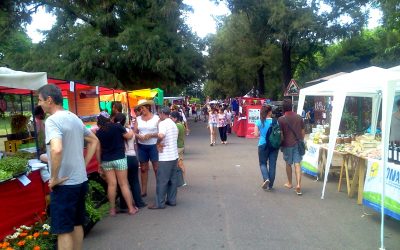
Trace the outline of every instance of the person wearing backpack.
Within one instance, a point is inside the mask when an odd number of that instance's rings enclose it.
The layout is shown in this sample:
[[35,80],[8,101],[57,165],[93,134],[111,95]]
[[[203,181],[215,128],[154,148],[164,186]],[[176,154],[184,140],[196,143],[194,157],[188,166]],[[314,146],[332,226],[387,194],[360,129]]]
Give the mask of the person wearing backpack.
[[260,114],[260,119],[256,121],[253,134],[257,137],[259,137],[258,147],[258,151],[259,163],[262,176],[263,180],[261,187],[269,192],[273,187],[275,177],[276,167],[279,145],[277,149],[271,144],[269,138],[272,132],[274,126],[279,126],[276,121],[271,118],[272,114],[272,110],[271,106],[267,105],[261,107]]
[[292,179],[292,164],[295,168],[295,175],[297,183],[295,190],[297,195],[302,195],[301,186],[301,170],[300,163],[302,160],[302,155],[299,149],[299,144],[303,142],[305,134],[305,127],[304,122],[301,116],[292,111],[292,101],[289,99],[285,99],[283,103],[283,109],[284,115],[279,118],[278,121],[281,127],[283,138],[282,145],[282,149],[284,159],[286,163],[286,170],[288,181],[284,186],[289,189],[293,188]]

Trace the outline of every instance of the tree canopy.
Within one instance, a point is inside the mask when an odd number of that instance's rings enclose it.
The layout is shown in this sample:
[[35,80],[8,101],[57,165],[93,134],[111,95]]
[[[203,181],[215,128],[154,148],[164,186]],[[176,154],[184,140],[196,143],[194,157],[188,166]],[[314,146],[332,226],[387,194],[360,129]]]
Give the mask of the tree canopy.
[[[114,0],[92,1],[60,0],[5,0],[0,2],[0,65],[26,71],[47,71],[49,76],[70,80],[77,80],[126,89],[161,87],[168,94],[184,94],[198,96],[208,95],[221,98],[243,95],[253,88],[262,96],[277,99],[281,98],[287,84],[293,77],[299,83],[342,71],[349,71],[373,65],[387,67],[400,63],[400,25],[398,0],[225,0],[232,14],[219,20],[217,33],[200,40],[185,23],[185,15],[192,10],[180,0],[140,0],[126,1]],[[41,6],[56,16],[57,20],[52,29],[46,32],[45,40],[35,45],[26,34],[25,25],[30,22],[31,16]],[[382,27],[372,30],[365,29],[370,7],[379,8],[383,14]],[[209,0],[219,4],[221,0]]]
[[[39,0],[41,1],[24,1],[31,3],[34,7],[44,6],[57,17],[57,21],[47,35],[46,39],[33,47],[23,67],[24,70],[45,70],[52,76],[67,79],[83,79],[89,82],[104,83],[123,88],[161,87],[167,89],[172,89],[176,86],[184,86],[198,80],[205,72],[203,54],[204,46],[202,41],[194,35],[184,22],[184,13],[190,10],[182,1],[170,0],[161,1],[155,0],[120,1],[112,0],[100,1]],[[20,9],[25,6],[21,2]]]

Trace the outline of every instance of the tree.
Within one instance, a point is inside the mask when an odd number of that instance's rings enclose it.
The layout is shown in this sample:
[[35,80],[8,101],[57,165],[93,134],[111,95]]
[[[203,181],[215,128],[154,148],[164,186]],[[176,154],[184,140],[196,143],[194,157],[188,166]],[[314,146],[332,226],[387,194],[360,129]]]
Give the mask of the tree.
[[[246,94],[252,88],[259,90],[260,96],[268,95],[270,97],[275,95],[275,81],[272,81],[273,77],[280,68],[279,57],[277,57],[277,47],[272,44],[266,45],[259,42],[259,38],[255,35],[259,33],[252,32],[246,15],[239,13],[230,15],[230,16],[222,20],[223,24],[215,36],[210,37],[209,42],[209,57],[207,65],[209,81],[206,83],[207,94],[213,96],[219,96],[223,97],[230,96],[238,96]],[[264,80],[265,76],[269,76],[269,80],[265,85]],[[211,86],[218,84],[223,87],[207,87],[210,83]]]
[[183,21],[182,14],[190,9],[179,0],[147,0],[125,1],[110,0],[100,1],[40,0],[34,2],[34,7],[46,6],[47,10],[55,14],[57,18],[55,25],[47,34],[47,38],[36,46],[29,61],[24,66],[24,70],[41,70],[46,69],[50,76],[66,79],[85,80],[97,83],[109,84],[113,87],[128,89],[148,87],[160,87],[166,89],[175,89],[175,86],[184,86],[198,80],[204,73],[204,59],[201,53],[204,47],[202,41],[193,34]]
[[[282,64],[282,90],[284,90],[292,77],[294,71],[299,63],[305,58],[315,53],[326,41],[330,41],[357,33],[365,23],[367,13],[362,11],[360,7],[365,5],[369,1],[361,0],[355,0],[349,1],[335,0],[317,1],[295,0],[288,1],[286,0],[228,0],[228,5],[233,13],[245,13],[249,18],[251,28],[256,26],[260,36],[264,37],[281,48]],[[340,20],[343,16],[351,17],[348,23],[342,24]],[[265,18],[257,19],[258,13],[264,13]],[[328,6],[326,11],[321,11],[322,4]]]
[[400,32],[379,27],[372,30],[363,30],[360,34],[327,46],[324,50],[318,52],[308,59],[303,61],[296,71],[296,78],[303,82],[340,72],[350,72],[355,70],[372,66],[376,66],[386,68],[396,66],[400,63],[400,51],[398,48],[398,42],[400,39]]
[[387,28],[392,29],[397,29],[397,31],[400,27],[400,13],[399,8],[400,10],[399,1],[397,0],[376,0],[376,4],[380,6],[383,13],[383,22]]

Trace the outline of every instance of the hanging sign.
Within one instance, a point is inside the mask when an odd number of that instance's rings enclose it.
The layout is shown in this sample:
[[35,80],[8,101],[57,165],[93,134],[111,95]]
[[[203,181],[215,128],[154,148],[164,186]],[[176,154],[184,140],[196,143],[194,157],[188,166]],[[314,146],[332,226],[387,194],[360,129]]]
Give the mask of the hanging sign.
[[70,81],[70,92],[74,92],[75,90],[75,85],[74,81]]
[[284,94],[284,96],[298,96],[299,94],[300,89],[298,85],[294,79],[292,79],[289,83]]

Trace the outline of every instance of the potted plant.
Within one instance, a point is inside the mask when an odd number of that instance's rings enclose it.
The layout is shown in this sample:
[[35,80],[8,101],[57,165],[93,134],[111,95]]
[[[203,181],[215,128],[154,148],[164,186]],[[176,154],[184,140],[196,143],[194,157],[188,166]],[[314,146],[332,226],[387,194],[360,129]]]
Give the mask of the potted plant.
[[11,134],[7,135],[7,139],[10,140],[21,140],[26,138],[29,137],[29,132],[28,134],[27,128],[28,118],[22,114],[15,114],[11,116]]
[[49,220],[46,216],[46,212],[43,212],[41,216],[37,215],[37,222],[30,226],[22,225],[16,229],[14,233],[8,236],[2,241],[0,241],[0,249],[12,249],[16,250],[23,249],[32,249],[36,250],[51,249],[56,249],[57,240],[57,236],[50,233],[50,229]]
[[89,176],[89,188],[85,203],[86,212],[86,216],[85,221],[83,227],[85,235],[87,235],[95,224],[100,220],[107,214],[109,209],[108,200],[106,194],[106,185],[99,175],[94,173]]

